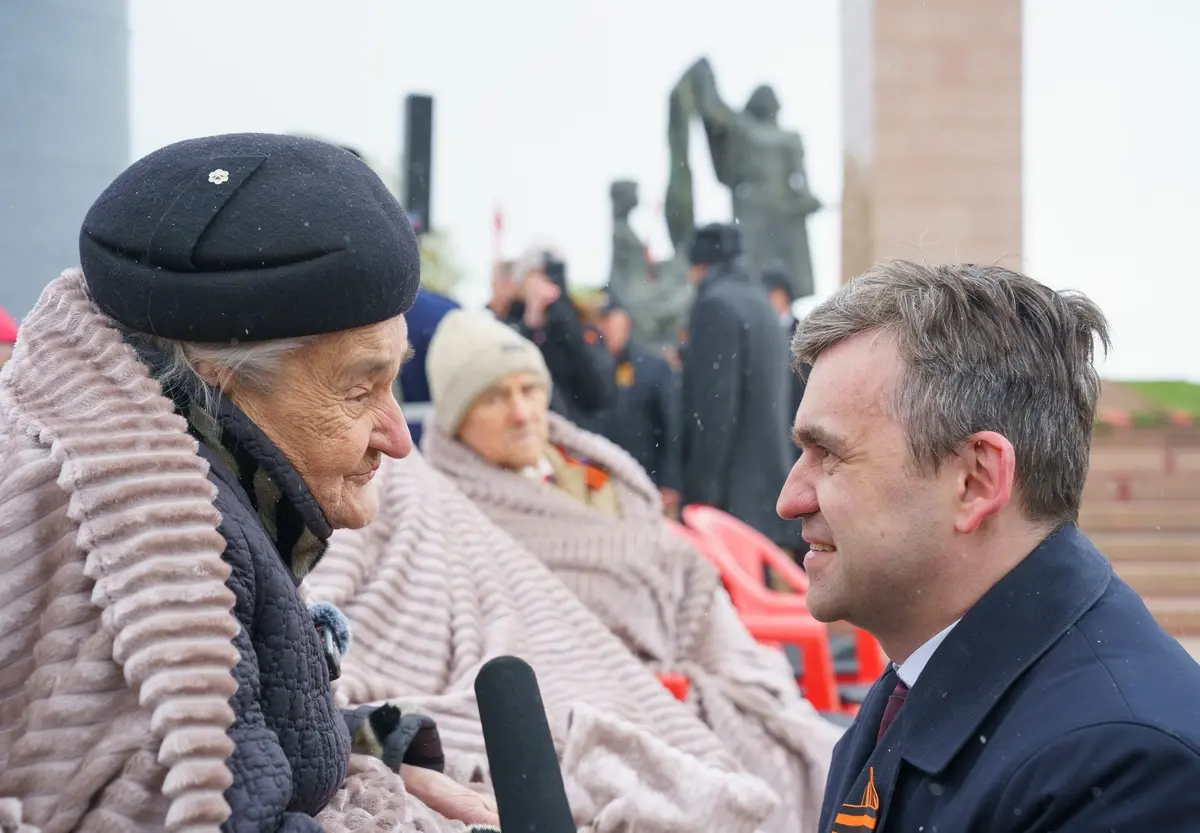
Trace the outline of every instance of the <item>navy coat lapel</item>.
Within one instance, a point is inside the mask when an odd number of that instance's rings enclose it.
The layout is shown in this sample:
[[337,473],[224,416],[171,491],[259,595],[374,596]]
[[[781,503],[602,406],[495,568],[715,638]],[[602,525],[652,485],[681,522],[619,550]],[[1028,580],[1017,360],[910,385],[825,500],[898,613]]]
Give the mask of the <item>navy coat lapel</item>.
[[1111,565],[1071,523],[1049,536],[972,607],[933,655],[908,697],[903,710],[907,729],[901,741],[904,760],[930,775],[942,772],[969,740],[975,736],[984,719],[1011,685],[1074,625],[1108,588],[1113,576]]

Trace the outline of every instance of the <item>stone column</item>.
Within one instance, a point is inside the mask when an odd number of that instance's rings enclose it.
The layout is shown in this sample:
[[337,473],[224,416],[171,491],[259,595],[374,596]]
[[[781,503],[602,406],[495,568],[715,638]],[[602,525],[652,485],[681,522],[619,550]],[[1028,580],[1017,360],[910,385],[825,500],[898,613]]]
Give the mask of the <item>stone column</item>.
[[1020,269],[1022,253],[1022,0],[842,0],[842,69],[844,156],[842,260],[843,281],[860,273],[877,261],[896,257],[927,262],[997,262]]
[[94,199],[129,164],[128,25],[126,0],[18,0],[0,3],[0,157],[0,249],[4,271],[0,276],[0,303],[17,319],[28,313],[46,284],[66,268],[78,265],[78,235],[82,219]]

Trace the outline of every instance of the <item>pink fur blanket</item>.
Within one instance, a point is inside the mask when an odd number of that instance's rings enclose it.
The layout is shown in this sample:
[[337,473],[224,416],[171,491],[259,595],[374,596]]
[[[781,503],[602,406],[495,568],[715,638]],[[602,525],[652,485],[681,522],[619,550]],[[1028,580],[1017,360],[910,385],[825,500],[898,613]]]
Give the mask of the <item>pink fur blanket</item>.
[[490,785],[473,685],[477,669],[491,657],[512,654],[526,659],[537,673],[577,826],[596,833],[691,833],[697,830],[756,831],[778,802],[762,781],[745,772],[689,705],[680,703],[549,570],[489,521],[462,493],[415,454],[403,461],[385,461],[378,475],[381,505],[379,518],[364,530],[335,532],[328,553],[304,583],[308,599],[336,603],[352,623],[355,644],[344,662],[335,694],[343,706],[387,701],[434,716],[439,726],[450,774],[485,791]]
[[[12,358],[0,374],[0,829],[6,833],[163,830],[216,833],[231,812],[222,795],[232,779],[227,766],[237,652],[229,642],[239,627],[224,580],[228,574],[207,469],[174,409],[122,338],[88,298],[82,273],[73,269],[52,282],[23,324]],[[405,792],[402,780],[376,760],[355,756],[343,788],[318,819],[330,833],[461,830],[463,825],[437,816]]]
[[604,467],[617,493],[620,519],[612,518],[550,484],[492,466],[462,444],[431,427],[423,442],[430,463],[448,476],[496,524],[536,557],[652,670],[682,673],[692,681],[689,703],[746,769],[767,781],[781,801],[778,809],[763,826],[774,833],[809,833],[815,831],[834,744],[843,731],[820,716],[801,695],[783,653],[757,644],[740,623],[715,567],[664,522],[658,492],[640,466],[617,446],[551,413],[551,441],[576,458]]

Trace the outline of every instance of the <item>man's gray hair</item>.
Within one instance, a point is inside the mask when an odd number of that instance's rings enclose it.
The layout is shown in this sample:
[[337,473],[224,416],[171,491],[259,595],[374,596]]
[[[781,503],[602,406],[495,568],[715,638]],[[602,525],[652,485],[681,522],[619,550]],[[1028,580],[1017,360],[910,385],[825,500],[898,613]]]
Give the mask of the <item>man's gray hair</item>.
[[876,331],[894,337],[904,368],[895,385],[888,408],[904,427],[916,471],[931,475],[976,431],[995,431],[1011,441],[1016,455],[1016,482],[1026,516],[1035,521],[1076,521],[1088,470],[1091,437],[1100,383],[1093,362],[1097,341],[1107,351],[1109,344],[1108,324],[1099,306],[1078,291],[1057,292],[1030,278],[998,266],[963,264],[927,266],[905,261],[881,263],[844,286],[801,321],[791,342],[794,365],[815,361],[822,352],[851,337]]
[[[134,347],[168,396],[182,395],[189,401],[199,404],[207,411],[214,412],[218,394],[232,381],[250,390],[264,391],[274,383],[288,355],[310,343],[314,337],[308,337],[239,344],[216,344],[180,341],[124,330],[125,339]],[[197,368],[202,364],[209,364],[218,382],[211,386]]]

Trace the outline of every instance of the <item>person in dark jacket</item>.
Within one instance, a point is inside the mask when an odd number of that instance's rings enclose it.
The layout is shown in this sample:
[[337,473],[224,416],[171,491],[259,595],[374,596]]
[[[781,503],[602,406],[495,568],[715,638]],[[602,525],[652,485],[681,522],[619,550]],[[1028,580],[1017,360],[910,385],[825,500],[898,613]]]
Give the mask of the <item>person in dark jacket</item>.
[[[760,280],[767,293],[768,300],[778,316],[779,325],[785,332],[789,346],[799,323],[793,311],[795,300],[792,277],[781,267],[776,265],[765,268]],[[798,410],[805,390],[805,383],[810,367],[807,363],[803,363],[791,373],[791,393],[790,412],[793,419]]]
[[789,446],[790,413],[789,352],[785,334],[760,285],[743,268],[740,233],[734,225],[713,224],[696,230],[690,247],[691,279],[698,289],[691,315],[682,378],[684,426],[683,435],[683,503],[708,504],[733,514],[783,547],[794,548],[799,537],[798,525],[781,519],[774,511],[775,501],[794,458]]
[[461,307],[454,300],[425,288],[421,288],[412,307],[405,315],[412,354],[402,368],[398,382],[401,402],[414,445],[419,445],[425,417],[431,412],[432,406],[426,370],[426,359],[429,343],[440,321],[450,311]]
[[821,622],[845,621],[872,632],[891,661],[835,749],[818,829],[835,833],[937,831],[984,833],[1192,832],[1200,819],[1200,668],[1076,525],[1087,476],[1099,383],[1094,350],[1109,346],[1106,318],[1094,302],[1077,292],[1060,292],[998,265],[891,263],[876,264],[806,316],[795,337],[795,356],[814,366],[795,427],[802,454],[777,501],[780,514],[805,521],[808,610]]
[[637,342],[632,335],[633,323],[630,313],[610,289],[600,308],[602,334],[605,346],[613,357],[616,390],[615,401],[601,421],[599,432],[628,452],[650,476],[662,495],[664,510],[670,515],[678,514],[681,485],[680,439],[682,417],[678,379],[666,359]]
[[529,248],[513,265],[511,274],[494,281],[494,296],[489,306],[493,313],[539,347],[550,371],[553,383],[551,409],[585,428],[594,428],[604,411],[613,401],[615,390],[612,359],[603,345],[598,330],[582,321],[579,311],[568,294],[565,262],[561,255],[544,245]]
[[[208,465],[238,629],[232,642],[240,655],[234,674],[232,753],[224,763],[232,777],[223,795],[231,810],[224,831],[320,831],[316,816],[343,785],[352,748],[372,750],[403,777],[411,765],[423,769],[409,782],[411,791],[433,808],[452,806],[470,791],[436,771],[443,765],[435,725],[425,718],[386,706],[341,713],[330,688],[349,640],[335,610],[309,611],[297,588],[323,554],[333,529],[364,527],[379,507],[372,479],[382,457],[404,458],[413,446],[392,386],[408,347],[405,314],[417,294],[420,266],[416,240],[404,212],[376,175],[353,154],[319,141],[266,134],[234,134],[179,142],[148,155],[119,176],[88,210],[79,241],[89,302],[116,328],[174,407]],[[476,801],[463,820],[496,823],[492,807]]]

